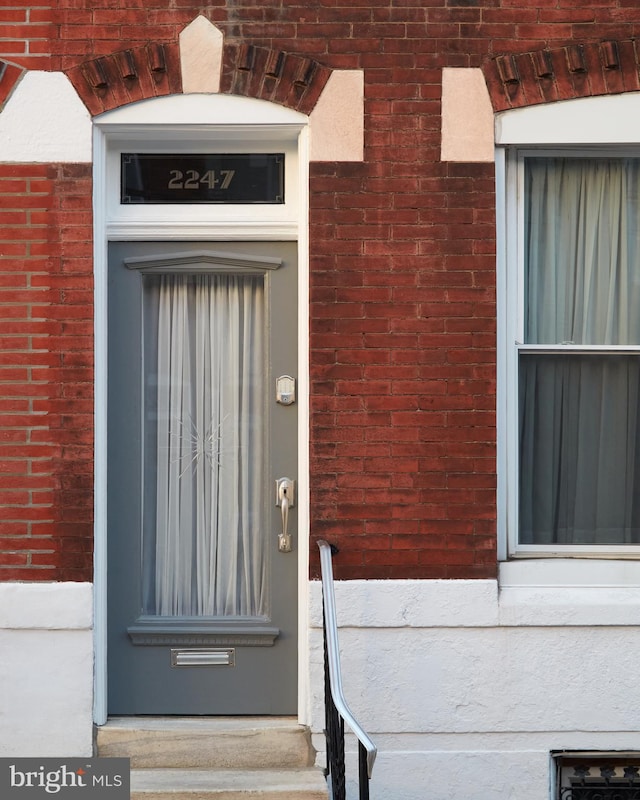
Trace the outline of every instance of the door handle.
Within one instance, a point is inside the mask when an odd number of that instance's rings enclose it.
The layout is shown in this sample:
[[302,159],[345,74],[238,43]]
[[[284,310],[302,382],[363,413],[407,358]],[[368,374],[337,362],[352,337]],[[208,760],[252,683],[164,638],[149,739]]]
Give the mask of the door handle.
[[292,549],[291,536],[288,532],[289,509],[294,506],[295,496],[295,480],[284,477],[276,480],[276,505],[281,508],[282,522],[282,531],[278,536],[278,547],[280,552],[291,552]]

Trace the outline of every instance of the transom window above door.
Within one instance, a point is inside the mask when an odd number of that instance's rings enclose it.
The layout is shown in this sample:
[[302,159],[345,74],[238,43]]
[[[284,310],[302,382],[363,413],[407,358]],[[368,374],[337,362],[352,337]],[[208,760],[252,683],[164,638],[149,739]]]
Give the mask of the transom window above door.
[[598,152],[524,151],[512,153],[509,160],[506,205],[508,241],[502,307],[504,380],[502,385],[505,414],[508,513],[507,518],[511,554],[633,552],[640,543],[640,159],[634,155]]
[[109,112],[104,123],[109,142],[95,162],[104,191],[104,206],[99,209],[111,239],[123,240],[148,236],[149,240],[163,238],[202,240],[255,237],[257,225],[286,241],[298,238],[300,203],[305,202],[307,158],[300,159],[301,148],[306,155],[308,116],[276,104],[229,95],[188,95],[181,94],[143,101]]

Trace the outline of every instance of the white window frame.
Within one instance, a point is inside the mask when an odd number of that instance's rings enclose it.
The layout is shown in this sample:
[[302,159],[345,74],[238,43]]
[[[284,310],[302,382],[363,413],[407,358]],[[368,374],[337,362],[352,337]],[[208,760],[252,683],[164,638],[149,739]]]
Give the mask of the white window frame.
[[[519,508],[518,487],[519,458],[518,437],[518,356],[524,350],[559,352],[566,348],[523,344],[524,309],[524,249],[523,245],[524,205],[524,157],[564,155],[596,157],[629,156],[640,158],[640,92],[621,96],[589,98],[514,110],[496,116],[497,273],[498,337],[497,451],[498,557],[500,561],[530,557],[540,558],[640,559],[640,545],[523,545],[518,543]],[[605,347],[583,346],[569,349],[590,352],[640,353],[640,347]]]
[[633,152],[627,148],[613,150],[609,148],[586,149],[530,148],[511,148],[505,154],[505,184],[506,248],[503,280],[499,283],[502,289],[502,299],[499,317],[501,321],[500,329],[503,371],[501,383],[503,426],[501,441],[504,448],[500,462],[505,468],[500,471],[508,484],[503,490],[506,501],[506,537],[509,556],[618,555],[640,557],[640,545],[525,545],[518,542],[519,510],[518,484],[519,462],[518,433],[519,429],[518,410],[518,372],[519,356],[521,352],[555,353],[571,352],[640,354],[640,346],[543,345],[524,344],[525,295],[524,288],[524,163],[526,158],[563,156],[578,157],[594,157],[629,156],[640,157],[640,151]]

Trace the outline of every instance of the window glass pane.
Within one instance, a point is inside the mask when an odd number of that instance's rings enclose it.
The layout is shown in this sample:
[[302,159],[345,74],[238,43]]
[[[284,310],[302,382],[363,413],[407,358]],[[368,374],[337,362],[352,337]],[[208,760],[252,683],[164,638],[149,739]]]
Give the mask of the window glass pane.
[[195,275],[151,275],[145,277],[144,344],[145,366],[143,600],[145,613],[166,616],[258,616],[266,614],[266,551],[262,527],[264,519],[264,432],[262,427],[264,395],[264,300],[263,277],[216,274]]
[[525,544],[603,544],[640,544],[639,380],[640,357],[633,355],[548,355],[521,353],[519,366],[520,424],[520,543]]
[[528,158],[525,163],[525,343],[621,345],[640,344],[640,160],[625,158]]

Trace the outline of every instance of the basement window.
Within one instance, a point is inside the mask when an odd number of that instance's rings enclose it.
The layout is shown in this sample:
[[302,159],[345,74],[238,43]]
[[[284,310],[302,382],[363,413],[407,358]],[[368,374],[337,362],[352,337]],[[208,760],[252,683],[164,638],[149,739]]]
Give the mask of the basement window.
[[556,767],[556,800],[640,800],[640,753],[620,752],[605,753],[601,752],[564,752],[552,754]]

